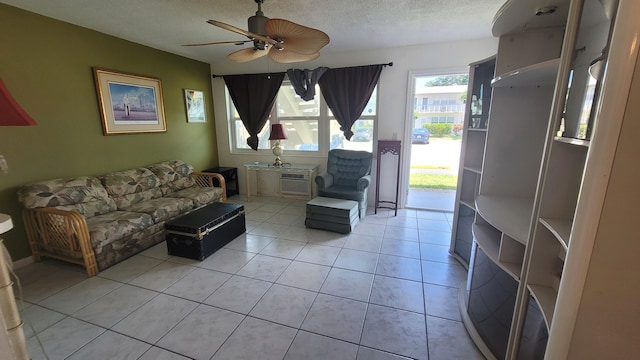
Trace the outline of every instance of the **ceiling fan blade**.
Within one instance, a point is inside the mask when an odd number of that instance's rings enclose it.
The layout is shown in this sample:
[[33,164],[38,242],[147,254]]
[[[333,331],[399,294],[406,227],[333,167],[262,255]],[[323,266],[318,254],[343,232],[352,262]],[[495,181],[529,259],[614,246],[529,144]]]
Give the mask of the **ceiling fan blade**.
[[205,46],[209,45],[228,44],[241,45],[248,42],[252,42],[252,40],[241,40],[239,41],[231,41],[213,42],[205,43],[189,44],[181,45],[186,47],[193,46]]
[[291,63],[304,62],[313,60],[319,57],[320,53],[318,52],[311,54],[302,54],[287,50],[287,49],[278,50],[278,49],[273,48],[269,53],[269,58],[273,61],[279,63],[287,64]]
[[243,35],[253,40],[257,40],[262,41],[266,43],[273,44],[277,42],[268,37],[250,32],[240,28],[228,24],[213,20],[208,20],[207,23],[224,29],[230,31]]
[[247,49],[240,50],[232,53],[227,56],[227,60],[228,59],[235,62],[242,63],[252,61],[264,56],[268,54],[270,48],[266,50],[256,50],[253,48],[245,48]]
[[317,53],[319,50],[330,42],[329,36],[325,33],[319,30],[308,27],[283,19],[271,19],[265,22],[265,33],[271,38],[277,41],[279,46],[293,52],[309,55]]

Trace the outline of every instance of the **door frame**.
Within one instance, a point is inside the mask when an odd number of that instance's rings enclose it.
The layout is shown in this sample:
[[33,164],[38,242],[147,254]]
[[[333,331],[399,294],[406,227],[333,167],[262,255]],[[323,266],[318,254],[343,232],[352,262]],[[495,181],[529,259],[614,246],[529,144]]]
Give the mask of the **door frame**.
[[411,159],[411,137],[413,126],[413,113],[414,115],[413,103],[415,96],[415,81],[416,77],[422,77],[455,74],[469,74],[469,66],[464,67],[456,67],[440,68],[417,70],[410,70],[408,74],[407,89],[407,96],[405,120],[405,132],[402,137],[404,145],[402,151],[402,156],[403,160],[401,169],[400,186],[399,190],[400,194],[399,198],[400,208],[406,208],[408,199],[409,183]]

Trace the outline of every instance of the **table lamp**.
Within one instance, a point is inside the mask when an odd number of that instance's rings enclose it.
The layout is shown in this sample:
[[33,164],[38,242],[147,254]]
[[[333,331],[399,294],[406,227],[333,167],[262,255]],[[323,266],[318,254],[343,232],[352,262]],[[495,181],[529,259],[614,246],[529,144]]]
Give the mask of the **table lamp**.
[[274,144],[272,149],[273,153],[276,157],[275,162],[274,160],[273,166],[280,166],[284,165],[280,157],[282,154],[283,150],[280,145],[280,140],[288,139],[287,138],[282,124],[271,124],[271,130],[269,140],[276,140],[275,144]]

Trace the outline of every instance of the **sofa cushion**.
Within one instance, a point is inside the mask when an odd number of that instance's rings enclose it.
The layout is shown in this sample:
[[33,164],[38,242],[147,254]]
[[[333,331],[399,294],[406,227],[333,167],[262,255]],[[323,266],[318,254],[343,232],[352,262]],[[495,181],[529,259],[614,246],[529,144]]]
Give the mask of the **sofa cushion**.
[[142,202],[123,208],[124,211],[139,212],[145,213],[151,216],[155,224],[159,223],[173,218],[190,210],[195,206],[192,200],[187,198],[167,197],[163,197]]
[[213,202],[217,202],[221,201],[223,197],[223,193],[222,188],[217,188],[199,187],[195,186],[177,191],[172,193],[168,195],[168,197],[183,198],[190,199],[193,203],[196,208],[206,205]]
[[103,184],[107,192],[114,200],[119,210],[123,210],[133,205],[153,199],[160,198],[162,194],[159,187],[160,182],[157,176],[147,168],[136,168],[107,174],[100,177]]
[[98,178],[83,176],[82,177],[66,178],[48,180],[25,185],[19,188],[18,193],[19,202],[26,208],[52,207],[69,211],[75,211],[88,218],[94,216],[108,213],[116,210],[116,204],[110,197]]
[[118,211],[114,211],[109,213],[85,219],[86,220],[92,246],[96,252],[104,246],[126,236],[130,236],[137,232],[142,231],[154,224],[151,216],[147,214],[139,212]]
[[179,160],[172,160],[159,163],[148,166],[147,168],[155,174],[159,178],[160,184],[160,188],[164,196],[180,190],[194,186],[195,182],[192,177],[193,169],[191,165]]

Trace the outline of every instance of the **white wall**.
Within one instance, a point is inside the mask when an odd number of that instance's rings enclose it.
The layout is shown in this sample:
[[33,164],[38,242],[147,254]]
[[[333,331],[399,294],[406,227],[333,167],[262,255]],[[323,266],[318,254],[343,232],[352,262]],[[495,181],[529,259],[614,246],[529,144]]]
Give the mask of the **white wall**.
[[[378,110],[377,139],[392,139],[394,132],[404,145],[408,143],[410,127],[406,125],[413,112],[407,112],[409,85],[409,73],[436,73],[469,68],[468,64],[495,54],[497,47],[497,38],[488,38],[470,41],[439,43],[435,44],[352,52],[323,54],[314,62],[286,65],[269,62],[264,58],[250,63],[238,64],[229,61],[211,65],[211,72],[216,75],[282,72],[289,68],[303,68],[312,69],[319,66],[338,67],[357,66],[393,62],[393,66],[384,68],[381,75],[378,90]],[[212,80],[219,160],[221,166],[238,167],[241,194],[245,192],[245,174],[243,164],[258,161],[268,162],[274,160],[271,151],[231,154],[230,150],[224,82],[221,77]],[[326,153],[315,156],[290,156],[285,154],[286,161],[293,163],[318,164],[322,172],[326,166]],[[409,168],[405,151],[402,167],[403,171]],[[384,184],[392,184],[396,174],[390,174],[390,180],[384,179]],[[372,205],[376,191],[370,190],[369,200]],[[381,188],[381,195],[388,195],[392,197],[392,191],[387,194]],[[402,185],[407,180],[403,173]],[[401,187],[401,195],[406,190]]]

